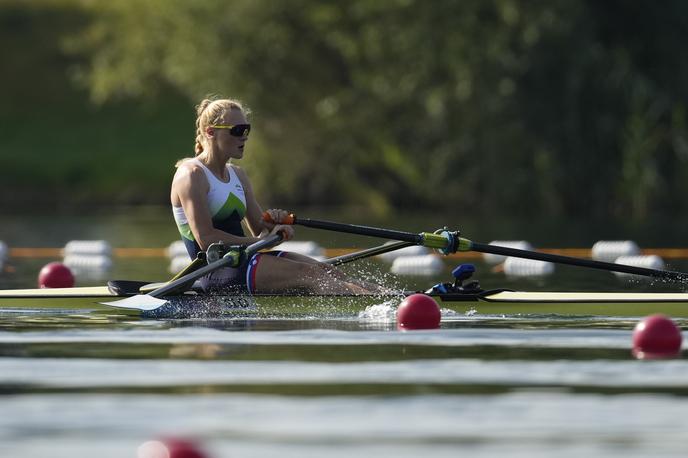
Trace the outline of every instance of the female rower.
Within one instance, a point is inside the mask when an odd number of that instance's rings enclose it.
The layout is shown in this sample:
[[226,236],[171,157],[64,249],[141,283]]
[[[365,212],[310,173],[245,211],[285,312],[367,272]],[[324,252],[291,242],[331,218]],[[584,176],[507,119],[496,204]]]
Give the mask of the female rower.
[[[279,231],[287,241],[293,237],[292,226],[270,224],[262,219],[263,211],[257,201],[246,173],[229,161],[242,158],[251,127],[246,118],[247,112],[238,101],[227,99],[204,99],[197,107],[195,157],[179,160],[171,188],[171,200],[174,218],[189,254],[193,260],[201,250],[206,250],[211,243],[220,242],[233,245],[248,245]],[[239,267],[219,269],[203,278],[202,283],[205,289],[219,287],[252,293],[304,292],[318,294],[371,293],[367,288],[352,282],[330,265],[318,262],[311,258],[293,253],[274,251],[256,254]],[[274,221],[281,221],[287,214],[285,210],[271,209],[269,213]],[[242,228],[243,221],[251,234],[246,236]]]

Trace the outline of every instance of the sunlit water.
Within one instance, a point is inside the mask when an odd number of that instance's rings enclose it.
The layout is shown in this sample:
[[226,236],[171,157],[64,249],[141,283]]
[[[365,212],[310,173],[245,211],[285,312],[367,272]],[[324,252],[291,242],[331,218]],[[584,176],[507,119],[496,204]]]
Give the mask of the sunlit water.
[[[688,366],[685,359],[637,361],[630,354],[632,330],[638,318],[465,315],[444,311],[440,330],[399,332],[394,323],[394,304],[385,303],[363,314],[322,313],[306,317],[280,316],[236,319],[207,316],[202,319],[148,320],[112,315],[57,311],[0,311],[0,457],[134,457],[140,443],[163,435],[198,438],[212,457],[416,457],[420,456],[611,457],[685,456],[688,452]],[[545,281],[511,281],[479,264],[483,286],[522,289],[668,289],[676,286],[619,283],[609,273],[589,273],[567,268]],[[163,260],[118,260],[111,277],[164,280],[166,265]],[[30,287],[43,260],[20,261],[0,278],[1,287]],[[385,282],[421,287],[447,278],[450,264],[440,279],[389,279]],[[384,266],[369,264],[352,271],[376,279]]]

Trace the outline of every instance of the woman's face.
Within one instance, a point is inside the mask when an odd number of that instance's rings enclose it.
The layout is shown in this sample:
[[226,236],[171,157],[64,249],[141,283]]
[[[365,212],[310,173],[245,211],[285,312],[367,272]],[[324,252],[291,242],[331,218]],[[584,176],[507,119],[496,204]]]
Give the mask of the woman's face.
[[[239,137],[232,135],[231,130],[223,128],[222,129],[216,128],[214,131],[214,138],[218,150],[229,158],[234,158],[238,159],[242,158],[245,144],[248,139],[248,132]],[[244,114],[240,109],[232,109],[227,112],[217,124],[227,126],[234,126],[248,123]]]

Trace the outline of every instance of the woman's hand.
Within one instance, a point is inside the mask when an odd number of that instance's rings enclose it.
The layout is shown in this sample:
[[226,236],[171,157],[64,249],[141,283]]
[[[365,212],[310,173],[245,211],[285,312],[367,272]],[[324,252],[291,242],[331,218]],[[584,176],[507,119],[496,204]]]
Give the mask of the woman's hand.
[[264,226],[270,230],[277,224],[281,223],[289,216],[289,212],[281,209],[270,209],[265,212],[270,216],[271,221],[264,221]]
[[283,237],[283,241],[287,241],[292,239],[294,235],[294,231],[292,226],[288,225],[275,225],[271,231],[270,234],[282,233]]

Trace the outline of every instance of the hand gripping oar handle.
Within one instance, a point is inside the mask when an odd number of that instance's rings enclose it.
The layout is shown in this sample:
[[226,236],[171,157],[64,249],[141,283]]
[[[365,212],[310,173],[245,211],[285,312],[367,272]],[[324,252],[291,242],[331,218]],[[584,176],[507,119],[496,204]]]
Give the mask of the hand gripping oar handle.
[[407,232],[366,226],[303,218],[297,218],[295,215],[291,214],[281,221],[275,222],[267,212],[262,216],[265,221],[275,224],[296,225],[332,231],[403,241],[411,243],[415,245],[420,245],[449,252],[455,252],[456,239],[453,234],[446,231],[440,234],[424,232],[418,234]]
[[457,246],[457,251],[472,251],[537,260],[542,261],[597,269],[631,274],[666,279],[681,281],[682,282],[688,280],[688,273],[653,269],[599,261],[570,257],[539,252],[479,243],[460,237]]

